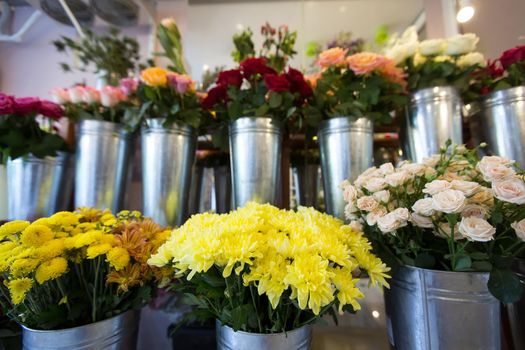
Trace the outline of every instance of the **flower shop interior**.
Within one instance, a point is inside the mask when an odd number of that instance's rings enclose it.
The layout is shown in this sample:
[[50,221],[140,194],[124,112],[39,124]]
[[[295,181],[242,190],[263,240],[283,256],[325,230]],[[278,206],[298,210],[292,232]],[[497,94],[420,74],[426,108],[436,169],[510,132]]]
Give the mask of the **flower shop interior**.
[[0,349],[54,349],[387,350],[525,350],[525,0],[0,0]]

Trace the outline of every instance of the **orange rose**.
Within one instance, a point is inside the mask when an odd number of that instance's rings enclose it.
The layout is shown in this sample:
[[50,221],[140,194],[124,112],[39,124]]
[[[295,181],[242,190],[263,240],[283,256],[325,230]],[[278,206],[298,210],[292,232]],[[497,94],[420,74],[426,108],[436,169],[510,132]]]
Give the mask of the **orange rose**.
[[321,73],[315,73],[310,75],[304,76],[305,81],[313,88],[311,89],[315,89],[317,82],[321,76]]
[[381,73],[386,79],[394,83],[396,83],[400,85],[404,88],[406,87],[407,83],[405,79],[406,74],[402,68],[395,66],[394,62],[393,61],[390,63],[388,63],[382,68]]
[[317,62],[317,64],[323,68],[327,68],[331,66],[339,66],[344,64],[346,55],[349,49],[343,49],[339,47],[336,47],[331,49],[326,50],[320,53]]
[[167,76],[167,70],[159,67],[153,67],[145,69],[141,72],[141,80],[149,86],[156,87],[162,87],[167,86],[168,81]]
[[375,70],[382,69],[387,61],[386,57],[381,55],[369,52],[362,52],[350,56],[346,58],[346,62],[351,70],[357,75],[361,75],[369,73]]

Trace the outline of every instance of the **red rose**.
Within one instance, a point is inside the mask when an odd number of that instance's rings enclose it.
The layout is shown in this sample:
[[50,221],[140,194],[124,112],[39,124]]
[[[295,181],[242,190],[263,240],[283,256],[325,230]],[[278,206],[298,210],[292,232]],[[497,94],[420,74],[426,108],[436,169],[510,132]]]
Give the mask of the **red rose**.
[[2,115],[11,114],[15,112],[15,100],[13,96],[7,95],[3,93],[0,93],[0,115]]
[[501,66],[500,62],[498,60],[491,62],[489,61],[488,67],[488,71],[490,75],[494,78],[497,78],[503,75],[504,74],[504,70]]
[[37,98],[33,97],[25,97],[21,98],[16,98],[15,101],[15,113],[20,114],[24,114],[37,113],[39,110],[41,105],[41,101]]
[[206,109],[212,109],[214,105],[221,101],[225,100],[227,96],[227,86],[225,85],[218,85],[213,88],[209,90],[207,95],[203,100],[201,103],[201,106]]
[[480,90],[481,95],[486,95],[490,93],[491,91],[491,89],[487,86],[483,86]]
[[267,60],[264,58],[248,58],[240,63],[240,67],[243,74],[246,79],[251,79],[251,77],[257,74],[264,76],[268,74],[278,74],[275,70],[267,66]]
[[39,113],[51,119],[58,120],[63,116],[64,112],[63,108],[59,105],[53,102],[45,100],[42,100],[40,103]]
[[219,85],[234,86],[239,87],[242,85],[243,79],[241,71],[238,69],[233,69],[231,70],[227,70],[220,72],[220,73],[217,80],[217,84]]
[[287,74],[286,72],[286,77],[290,83],[290,91],[293,93],[298,93],[303,98],[310,97],[313,93],[312,89],[306,81],[303,74],[299,71],[293,68],[289,68]]
[[279,75],[273,74],[269,74],[264,76],[264,81],[268,89],[269,90],[275,92],[283,92],[290,91],[291,84],[290,83],[287,78],[285,74]]
[[504,51],[499,59],[499,60],[504,69],[506,69],[512,64],[525,60],[525,45],[521,46],[520,46]]

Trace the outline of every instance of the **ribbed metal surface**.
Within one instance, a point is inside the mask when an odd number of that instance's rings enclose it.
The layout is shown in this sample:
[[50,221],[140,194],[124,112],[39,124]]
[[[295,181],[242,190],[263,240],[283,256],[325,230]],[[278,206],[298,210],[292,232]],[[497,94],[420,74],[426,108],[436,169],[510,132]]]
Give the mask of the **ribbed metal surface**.
[[318,204],[317,202],[318,194],[319,165],[315,164],[299,164],[293,168],[293,176],[296,196],[297,198],[297,204],[301,206],[312,207],[317,208]]

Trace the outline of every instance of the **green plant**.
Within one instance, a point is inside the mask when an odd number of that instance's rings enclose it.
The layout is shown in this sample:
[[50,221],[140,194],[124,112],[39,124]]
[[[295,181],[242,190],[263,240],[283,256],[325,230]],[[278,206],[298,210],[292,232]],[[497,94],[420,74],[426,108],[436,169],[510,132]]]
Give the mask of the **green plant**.
[[160,24],[157,27],[157,37],[164,50],[162,53],[156,53],[156,55],[170,59],[172,65],[167,68],[180,74],[185,74],[186,70],[184,66],[184,61],[182,43],[181,35],[175,20],[171,18],[167,18],[162,20]]

